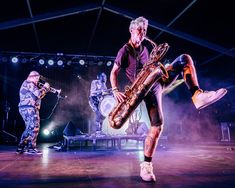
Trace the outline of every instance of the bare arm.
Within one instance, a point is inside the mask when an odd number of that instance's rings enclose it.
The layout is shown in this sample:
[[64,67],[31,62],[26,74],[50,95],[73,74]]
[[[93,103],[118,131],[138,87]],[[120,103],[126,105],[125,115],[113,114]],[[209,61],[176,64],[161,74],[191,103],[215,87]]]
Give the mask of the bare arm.
[[120,67],[114,63],[114,65],[111,71],[110,77],[110,81],[114,96],[118,102],[121,102],[125,100],[123,99],[127,97],[123,94],[124,93],[119,92],[118,87],[118,79],[117,79],[119,71],[120,71]]
[[[97,93],[96,79],[95,81],[94,79],[91,83],[90,91],[90,95],[96,95]],[[100,93],[102,92],[100,91],[99,91]]]
[[114,89],[115,88],[119,89],[118,88],[118,79],[117,81],[118,74],[120,70],[120,67],[118,66],[114,63],[114,65],[111,71],[110,78],[111,87]]

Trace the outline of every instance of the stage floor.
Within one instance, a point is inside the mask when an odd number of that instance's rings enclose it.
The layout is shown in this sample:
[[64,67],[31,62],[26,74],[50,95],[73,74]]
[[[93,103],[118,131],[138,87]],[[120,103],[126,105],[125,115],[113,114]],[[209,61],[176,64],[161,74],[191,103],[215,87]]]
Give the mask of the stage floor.
[[52,144],[40,144],[39,147],[43,152],[43,156],[32,156],[24,154],[15,154],[15,146],[0,145],[0,187],[20,187],[24,188],[33,187],[54,187],[58,188],[63,187],[103,187],[107,188],[138,187],[183,187],[235,187],[235,144],[230,142],[224,143],[204,143],[191,145],[179,144],[168,144],[163,147],[158,147],[153,159],[154,167],[154,171],[157,177],[157,183],[149,183],[143,182],[139,176],[139,163],[142,159],[143,152],[141,148],[137,148],[118,150],[77,150],[75,148],[66,152],[59,152],[54,149],[47,148]]

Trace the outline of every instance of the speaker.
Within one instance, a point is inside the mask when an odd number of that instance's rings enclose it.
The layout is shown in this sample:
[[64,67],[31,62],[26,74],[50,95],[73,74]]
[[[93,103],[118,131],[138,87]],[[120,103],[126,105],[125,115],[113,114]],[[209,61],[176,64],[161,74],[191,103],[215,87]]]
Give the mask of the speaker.
[[64,130],[63,131],[63,135],[68,136],[74,136],[80,134],[81,134],[80,128],[79,130],[71,121],[69,122],[68,122]]

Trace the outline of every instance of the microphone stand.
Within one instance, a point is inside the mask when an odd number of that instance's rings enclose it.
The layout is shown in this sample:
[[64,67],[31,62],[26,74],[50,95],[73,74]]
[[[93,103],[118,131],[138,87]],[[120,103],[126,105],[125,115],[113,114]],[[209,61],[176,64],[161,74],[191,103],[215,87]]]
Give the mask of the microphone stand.
[[5,125],[8,124],[9,115],[10,107],[8,101],[6,101],[4,107],[5,115],[5,119],[3,119],[2,126],[2,132],[8,136],[12,137],[12,139],[13,137],[16,143],[17,141],[18,140],[16,136],[10,133],[5,130]]
[[68,96],[64,96],[60,95],[60,92],[57,92],[57,99],[56,103],[53,108],[51,112],[47,118],[41,119],[42,120],[47,120],[51,117],[55,110],[58,104],[60,99],[66,99],[67,97]]

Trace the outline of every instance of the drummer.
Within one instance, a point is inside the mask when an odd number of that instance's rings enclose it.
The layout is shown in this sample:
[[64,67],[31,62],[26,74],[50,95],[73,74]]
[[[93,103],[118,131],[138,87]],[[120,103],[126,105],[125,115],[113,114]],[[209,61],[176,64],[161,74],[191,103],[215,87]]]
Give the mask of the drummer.
[[96,129],[95,134],[95,136],[105,136],[105,135],[102,131],[102,125],[105,118],[101,113],[99,109],[99,105],[103,97],[104,92],[106,95],[108,91],[106,86],[107,78],[106,74],[103,72],[97,75],[97,79],[92,81],[91,84],[90,90],[89,103],[92,109],[95,113],[96,114],[95,125]]

